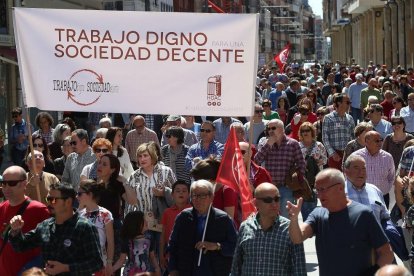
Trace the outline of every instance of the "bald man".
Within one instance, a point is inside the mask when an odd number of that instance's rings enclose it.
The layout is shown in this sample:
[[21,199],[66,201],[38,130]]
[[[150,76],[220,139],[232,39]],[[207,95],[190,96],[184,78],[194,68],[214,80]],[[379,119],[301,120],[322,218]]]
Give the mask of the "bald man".
[[392,264],[391,265],[387,265],[383,267],[376,272],[375,276],[412,276],[412,274],[403,266]]
[[[2,176],[4,180],[0,181],[6,201],[0,203],[0,233],[6,233],[9,226],[10,219],[15,216],[19,212],[21,216],[26,222],[22,230],[24,234],[35,228],[37,224],[49,217],[49,212],[46,206],[38,201],[32,200],[25,195],[27,180],[26,171],[22,168],[18,166],[11,166],[5,170]],[[22,253],[15,252],[8,241],[4,246],[5,235],[0,235],[0,248],[2,248],[0,255],[0,275],[16,275],[24,268],[30,268],[29,262],[37,266],[41,265],[40,248],[36,248]]]
[[266,182],[259,185],[254,192],[254,202],[259,212],[255,215],[250,217],[245,221],[241,225],[233,261],[231,275],[306,275],[306,265],[303,243],[295,245],[290,239],[288,231],[290,221],[284,217],[280,216],[280,194],[278,189],[274,184]]
[[137,169],[137,165],[136,152],[138,147],[143,143],[147,143],[152,141],[160,145],[157,135],[154,131],[146,127],[145,118],[139,115],[133,118],[133,125],[134,129],[129,131],[126,136],[125,143],[125,147],[127,150],[134,168]]
[[[289,202],[287,207],[291,221],[289,229],[291,240],[298,245],[308,238],[316,235],[316,248],[321,276],[340,275],[371,275],[378,268],[392,263],[394,256],[389,242],[381,227],[376,220],[372,212],[368,207],[347,198],[345,192],[345,179],[341,171],[334,169],[325,169],[317,174],[315,181],[315,189],[323,208],[315,208],[308,217],[306,221],[299,226],[298,217],[303,199],[299,198],[297,206]],[[376,255],[376,264],[372,267],[372,252],[374,248]]]

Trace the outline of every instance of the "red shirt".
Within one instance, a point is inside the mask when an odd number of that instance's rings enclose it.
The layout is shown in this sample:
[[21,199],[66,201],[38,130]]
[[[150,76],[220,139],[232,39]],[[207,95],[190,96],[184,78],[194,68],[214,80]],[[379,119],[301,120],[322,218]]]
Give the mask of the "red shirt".
[[[25,264],[40,254],[40,248],[37,248],[18,253],[14,251],[10,243],[8,243],[4,248],[0,256],[0,275],[17,275]],[[46,206],[40,202],[32,200],[25,210],[22,216],[24,223],[22,230],[23,234],[37,227],[37,224],[50,217],[49,212]],[[23,203],[17,206],[10,206],[8,199],[7,201],[0,203],[0,247],[2,247],[3,241],[3,233],[8,225],[12,217],[16,215]]]
[[[299,141],[299,136],[298,132],[300,127],[303,122],[299,121],[297,125],[294,124],[294,119],[292,119],[290,123],[291,128],[291,132],[289,136],[289,137],[294,139],[298,141]],[[317,117],[315,113],[311,112],[312,113],[309,113],[307,122],[313,123],[317,121]]]
[[385,117],[389,118],[390,113],[392,109],[394,109],[392,102],[389,102],[385,100],[379,104],[383,107],[383,112]]
[[164,236],[162,241],[160,241],[165,243],[163,244],[167,244],[172,231],[174,226],[175,220],[178,215],[183,209],[189,208],[192,206],[189,204],[182,209],[180,209],[175,205],[165,210],[162,216],[161,223],[163,226],[163,230]]
[[238,229],[239,223],[240,225],[240,220],[238,217],[238,196],[234,190],[228,186],[222,185],[223,186],[214,193],[213,206],[214,207],[219,209],[225,211],[224,208],[227,207],[234,207],[234,215],[233,219]]

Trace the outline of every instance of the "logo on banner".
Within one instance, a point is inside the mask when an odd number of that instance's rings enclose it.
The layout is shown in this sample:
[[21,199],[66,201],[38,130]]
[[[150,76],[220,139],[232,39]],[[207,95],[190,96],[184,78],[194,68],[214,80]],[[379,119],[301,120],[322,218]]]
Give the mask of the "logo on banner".
[[222,76],[220,75],[216,75],[208,78],[207,89],[207,105],[210,106],[221,106],[221,98],[222,90],[221,92],[222,82]]
[[99,101],[99,100],[104,93],[118,93],[119,87],[110,83],[111,82],[106,81],[102,75],[90,69],[82,69],[73,73],[68,80],[53,80],[53,91],[63,91],[67,93],[67,99],[78,105],[83,106],[89,106],[94,104]]

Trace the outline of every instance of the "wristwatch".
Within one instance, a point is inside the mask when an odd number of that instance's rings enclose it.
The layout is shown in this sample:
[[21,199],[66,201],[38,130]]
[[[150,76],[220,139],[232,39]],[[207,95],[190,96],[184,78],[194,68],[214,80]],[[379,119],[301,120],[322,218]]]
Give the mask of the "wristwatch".
[[222,247],[220,243],[218,242],[215,244],[217,245],[217,249],[215,250],[220,251]]

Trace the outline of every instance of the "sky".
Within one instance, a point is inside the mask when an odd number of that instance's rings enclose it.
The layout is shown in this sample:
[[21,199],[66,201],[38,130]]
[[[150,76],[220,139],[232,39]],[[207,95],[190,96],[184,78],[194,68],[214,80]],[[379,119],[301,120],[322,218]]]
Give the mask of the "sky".
[[322,1],[324,0],[308,0],[309,5],[311,6],[314,14],[319,15],[322,17]]

